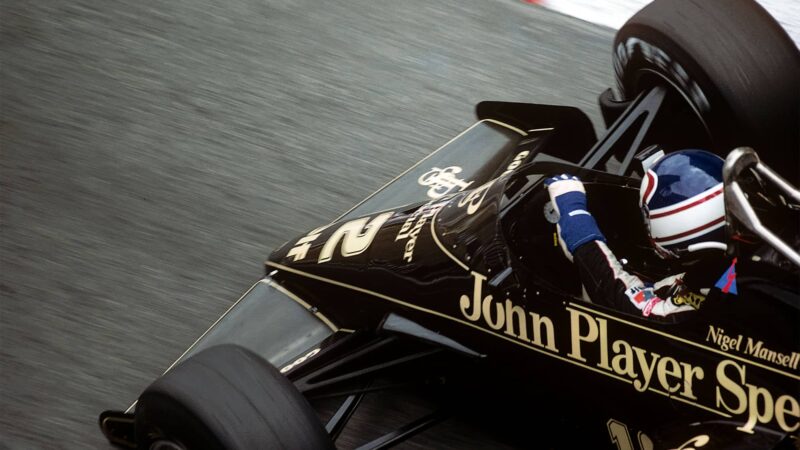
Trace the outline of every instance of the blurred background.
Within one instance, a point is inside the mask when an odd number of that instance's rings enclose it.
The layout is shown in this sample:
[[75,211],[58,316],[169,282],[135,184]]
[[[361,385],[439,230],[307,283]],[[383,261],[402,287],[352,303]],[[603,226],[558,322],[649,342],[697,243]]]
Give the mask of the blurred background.
[[[474,104],[487,99],[572,105],[583,108],[600,127],[596,96],[613,82],[610,55],[615,23],[554,6],[555,1],[483,0],[317,2],[309,0],[190,0],[118,2],[95,0],[3,0],[0,10],[0,299],[0,448],[108,448],[95,421],[103,409],[123,409],[264,272],[263,261],[282,242],[330,220],[472,124]],[[434,427],[417,445],[447,446],[447,432]],[[794,3],[787,1],[783,19],[800,16]],[[617,14],[630,15],[642,2],[635,2]],[[578,19],[547,8],[555,8],[583,18]]]

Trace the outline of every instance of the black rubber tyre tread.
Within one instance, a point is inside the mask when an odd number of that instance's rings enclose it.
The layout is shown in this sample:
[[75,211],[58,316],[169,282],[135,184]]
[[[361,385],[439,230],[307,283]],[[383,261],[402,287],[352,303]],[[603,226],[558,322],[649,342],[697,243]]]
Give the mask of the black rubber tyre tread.
[[270,364],[250,351],[236,345],[222,345],[207,349],[186,360],[152,383],[140,396],[136,408],[136,435],[139,448],[147,448],[153,433],[178,441],[188,448],[243,450],[260,448],[323,449],[334,447],[328,435],[314,411],[292,383]]
[[763,159],[792,180],[797,179],[800,164],[800,51],[782,28],[762,7],[752,0],[655,0],[632,17],[617,33],[614,44],[614,63],[620,92],[626,100],[632,99],[654,80],[647,75],[654,70],[679,85],[678,76],[643,56],[642,52],[624,52],[628,57],[622,58],[618,53],[620,44],[632,37],[641,39],[662,50],[674,61],[679,63],[708,99],[709,108],[704,108],[700,103],[692,102],[706,122],[718,151],[725,154],[735,146],[746,145],[754,147]]

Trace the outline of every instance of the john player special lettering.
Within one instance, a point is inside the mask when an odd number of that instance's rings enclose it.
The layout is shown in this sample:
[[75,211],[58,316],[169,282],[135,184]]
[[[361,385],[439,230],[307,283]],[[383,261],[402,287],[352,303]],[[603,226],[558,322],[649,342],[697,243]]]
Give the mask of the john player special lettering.
[[[471,294],[460,295],[458,306],[464,318],[493,333],[514,338],[522,344],[563,360],[630,384],[636,392],[651,391],[711,412],[723,417],[743,420],[737,430],[751,434],[758,425],[772,424],[787,432],[800,430],[800,402],[795,395],[773,393],[769,388],[755,384],[747,377],[750,370],[766,370],[755,367],[742,358],[718,358],[711,364],[705,359],[668,354],[650,348],[661,340],[677,339],[665,333],[658,333],[592,309],[582,304],[564,302],[565,307],[549,316],[515,305],[511,298],[501,299],[485,293],[486,276],[472,271],[473,285]],[[727,350],[742,350],[745,354],[777,363],[782,366],[796,369],[797,354],[774,356],[761,352],[768,348],[762,342],[738,335],[733,338],[712,327],[708,340]],[[715,349],[694,342],[695,346],[711,353]],[[781,372],[785,376],[800,381],[798,374]],[[653,333],[639,344],[635,337]],[[567,326],[566,330],[557,330],[557,325]],[[665,344],[664,349],[674,348]]]

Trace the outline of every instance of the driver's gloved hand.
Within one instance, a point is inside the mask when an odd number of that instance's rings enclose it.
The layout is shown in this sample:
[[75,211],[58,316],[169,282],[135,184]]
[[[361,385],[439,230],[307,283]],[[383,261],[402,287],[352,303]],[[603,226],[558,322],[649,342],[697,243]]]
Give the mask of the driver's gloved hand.
[[565,174],[546,179],[545,183],[552,203],[559,215],[558,226],[559,239],[562,249],[569,260],[572,261],[572,255],[581,245],[597,240],[606,241],[595,220],[588,211],[585,190],[582,183],[577,177]]

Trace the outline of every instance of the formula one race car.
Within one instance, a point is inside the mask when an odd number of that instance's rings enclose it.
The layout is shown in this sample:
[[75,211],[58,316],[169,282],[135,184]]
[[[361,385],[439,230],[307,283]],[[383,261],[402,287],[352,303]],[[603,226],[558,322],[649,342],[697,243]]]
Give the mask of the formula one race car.
[[[619,91],[601,93],[600,104],[608,129],[598,140],[586,115],[573,107],[483,101],[477,107],[478,122],[334,221],[292,239],[269,255],[265,274],[125,412],[106,411],[99,417],[102,430],[113,445],[146,449],[227,448],[331,448],[365,395],[410,386],[435,396],[437,409],[363,443],[363,448],[387,448],[476,405],[499,423],[516,420],[521,436],[512,444],[549,448],[688,449],[797,448],[800,423],[800,193],[797,188],[800,148],[800,53],[782,29],[760,6],[750,0],[656,0],[632,17],[616,36],[613,53]],[[735,261],[737,296],[724,298],[713,289],[701,307],[676,323],[661,323],[586,301],[577,271],[561,252],[544,178],[559,173],[577,174],[585,183],[590,206],[612,249],[630,272],[651,280],[686,269],[658,258],[650,244],[638,206],[639,187],[647,162],[655,153],[701,147],[726,158],[723,175],[728,245],[723,256]]]

